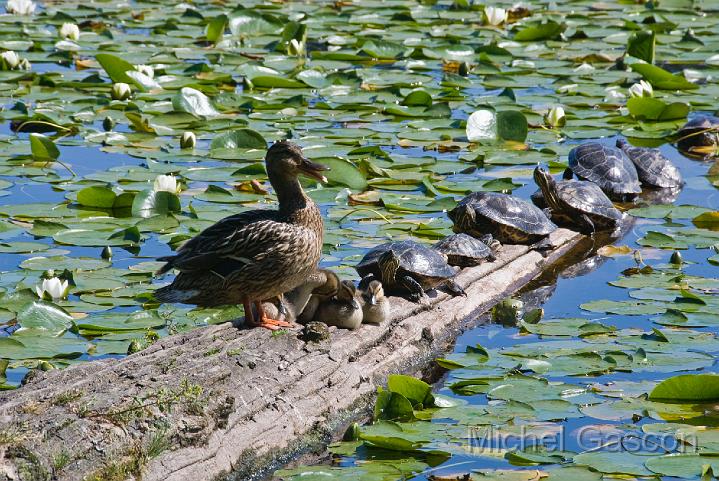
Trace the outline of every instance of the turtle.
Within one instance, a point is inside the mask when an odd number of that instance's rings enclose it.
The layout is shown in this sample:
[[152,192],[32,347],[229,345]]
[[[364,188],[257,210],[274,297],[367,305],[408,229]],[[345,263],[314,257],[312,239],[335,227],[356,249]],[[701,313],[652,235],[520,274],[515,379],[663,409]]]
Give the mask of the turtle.
[[680,188],[683,184],[683,180],[678,168],[657,149],[637,147],[633,147],[625,139],[617,139],[616,146],[622,150],[633,163],[635,166],[641,183],[649,186],[661,188]]
[[534,171],[534,179],[542,192],[544,200],[547,204],[549,213],[553,221],[576,229],[583,234],[592,235],[595,231],[608,230],[614,230],[619,227],[624,217],[598,185],[586,181],[570,180],[556,181],[547,170],[537,167]]
[[565,172],[565,179],[571,179],[574,173],[580,179],[594,182],[613,200],[622,201],[631,200],[641,192],[637,171],[633,163],[622,150],[615,147],[606,146],[597,142],[587,142],[572,149],[568,154],[569,167]]
[[493,247],[496,243],[491,235],[484,236],[481,240],[463,233],[448,236],[435,243],[433,248],[437,250],[446,256],[448,264],[453,266],[466,267],[477,266],[483,261],[493,262],[496,259]]
[[679,150],[691,153],[694,149],[704,147],[715,147],[719,146],[719,117],[708,115],[700,115],[691,119],[683,126],[679,129],[677,143]]
[[417,302],[423,298],[426,290],[444,286],[452,295],[466,295],[464,291],[453,279],[456,274],[456,270],[447,263],[446,256],[432,248],[410,240],[385,243],[369,250],[355,268],[362,278],[361,286],[366,284],[373,279],[379,280],[388,292],[405,295],[412,301]]
[[477,238],[490,234],[501,243],[536,245],[541,248],[545,247],[544,241],[557,227],[545,214],[541,209],[522,199],[502,193],[486,192],[475,192],[462,199],[455,208],[448,212],[448,216],[454,223],[453,229],[454,233],[465,233]]

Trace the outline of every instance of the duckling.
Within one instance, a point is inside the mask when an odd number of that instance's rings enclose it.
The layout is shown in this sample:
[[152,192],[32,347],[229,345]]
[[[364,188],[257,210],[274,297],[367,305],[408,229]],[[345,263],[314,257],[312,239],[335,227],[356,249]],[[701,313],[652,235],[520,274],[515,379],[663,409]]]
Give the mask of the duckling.
[[[322,173],[327,167],[311,162],[304,156],[300,147],[288,141],[280,141],[269,147],[265,160],[268,177],[278,199],[279,209],[250,210],[224,218],[206,229],[180,247],[175,255],[158,258],[167,263],[156,272],[159,276],[173,269],[179,271],[172,283],[155,291],[155,297],[161,302],[179,302],[207,306],[213,306],[243,303],[247,325],[274,329],[292,326],[287,322],[269,318],[260,301],[278,296],[293,289],[305,281],[316,269],[321,254],[323,239],[323,223],[320,211],[316,205],[304,192],[298,178],[300,174],[326,183]],[[251,310],[254,303],[256,314]]]
[[373,323],[378,324],[383,322],[390,317],[390,306],[388,298],[385,296],[382,284],[379,280],[372,280],[365,285],[360,282],[360,289],[364,303],[363,306],[363,323]]
[[297,319],[298,322],[305,324],[313,320],[320,304],[328,300],[337,294],[340,287],[340,281],[336,273],[330,270],[324,270],[325,274],[325,282],[315,287],[312,292],[311,296],[301,311]]
[[345,329],[356,329],[362,324],[362,313],[361,296],[359,292],[351,281],[343,281],[336,295],[332,298],[321,303],[318,308],[314,320]]
[[262,305],[265,313],[270,317],[292,323],[298,320],[313,296],[326,291],[330,291],[327,297],[335,295],[339,281],[335,273],[326,269],[317,269],[304,282],[287,293],[270,300],[263,301]]

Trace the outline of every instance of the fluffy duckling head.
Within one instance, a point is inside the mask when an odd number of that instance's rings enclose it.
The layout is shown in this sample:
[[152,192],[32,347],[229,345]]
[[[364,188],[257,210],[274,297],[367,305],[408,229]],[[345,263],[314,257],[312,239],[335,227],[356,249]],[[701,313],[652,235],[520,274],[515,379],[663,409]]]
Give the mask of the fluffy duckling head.
[[353,282],[349,281],[342,281],[340,284],[339,289],[336,295],[337,300],[339,301],[348,303],[352,308],[356,310],[360,310],[361,306],[357,298],[357,290]]
[[327,269],[321,269],[317,272],[325,276],[325,281],[321,284],[316,287],[312,292],[315,295],[326,297],[331,297],[337,294],[340,287],[340,281],[336,273],[331,270]]
[[362,294],[364,300],[368,305],[374,306],[378,304],[380,300],[384,298],[384,292],[383,287],[381,282],[377,280],[372,280],[365,288]]
[[274,143],[268,150],[265,159],[268,176],[271,182],[274,180],[290,180],[302,175],[318,180],[324,183],[328,181],[322,172],[330,169],[323,165],[315,163],[307,159],[299,146],[291,142],[283,140]]

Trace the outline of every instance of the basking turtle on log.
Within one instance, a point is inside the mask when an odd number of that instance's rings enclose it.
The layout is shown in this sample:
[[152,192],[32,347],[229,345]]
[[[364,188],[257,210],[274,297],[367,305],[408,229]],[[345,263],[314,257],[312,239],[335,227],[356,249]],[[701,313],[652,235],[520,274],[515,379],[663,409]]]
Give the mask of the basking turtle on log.
[[684,183],[679,169],[657,149],[638,147],[633,147],[625,139],[618,139],[615,145],[622,150],[635,165],[641,183],[651,187],[672,189],[681,187]]
[[608,230],[616,230],[624,217],[598,185],[587,181],[565,180],[558,182],[544,169],[537,167],[534,171],[534,179],[541,191],[543,200],[547,205],[547,209],[552,220],[587,235],[592,235],[595,231]]
[[[159,258],[167,263],[157,271],[158,275],[174,269],[179,272],[172,283],[155,291],[155,297],[161,302],[178,302],[209,306],[243,303],[247,324],[272,329],[291,326],[286,322],[269,318],[263,311],[261,301],[279,296],[304,282],[317,267],[323,243],[323,221],[318,207],[303,191],[297,176],[304,175],[325,182],[322,172],[326,167],[312,162],[305,158],[300,147],[288,141],[280,141],[270,146],[265,159],[269,180],[277,195],[279,204],[279,210],[250,210],[224,218],[206,229],[180,247],[175,255]],[[252,304],[258,315],[253,315]]]
[[631,200],[641,192],[637,170],[632,162],[623,151],[615,147],[607,146],[597,142],[587,142],[574,148],[569,152],[568,159],[569,167],[565,172],[564,179],[570,179],[574,175],[583,180],[587,180],[596,184],[613,200],[621,202]]
[[558,228],[554,223],[550,221],[541,209],[522,199],[505,194],[489,192],[475,192],[462,199],[455,208],[447,214],[454,223],[453,231],[457,233],[465,233],[480,239],[488,234],[501,243],[533,245],[540,250],[545,250],[552,247],[548,242],[548,235]]
[[467,234],[461,233],[448,236],[435,243],[433,248],[444,254],[447,258],[447,261],[450,265],[462,267],[469,267],[476,266],[485,261],[490,262],[496,261],[495,251],[501,247],[498,241],[494,240],[492,236],[488,234],[479,239],[473,237]]
[[455,269],[449,266],[444,255],[438,251],[426,246],[410,240],[386,243],[373,249],[367,253],[356,267],[357,271],[363,279],[362,286],[374,279],[380,280],[385,289],[389,292],[405,295],[412,301],[417,302],[423,298],[426,290],[444,286],[452,295],[465,295],[464,290],[452,280],[456,274]]
[[683,152],[696,155],[698,154],[702,156],[709,154],[714,150],[719,148],[719,117],[708,115],[699,115],[688,121],[678,132],[677,147]]

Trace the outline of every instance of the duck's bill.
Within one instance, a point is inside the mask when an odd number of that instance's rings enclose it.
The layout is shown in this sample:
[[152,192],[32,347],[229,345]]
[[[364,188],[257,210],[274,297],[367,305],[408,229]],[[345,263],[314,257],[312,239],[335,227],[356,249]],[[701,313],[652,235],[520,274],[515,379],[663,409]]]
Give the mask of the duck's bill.
[[307,176],[318,180],[323,183],[327,183],[327,179],[322,173],[322,172],[330,170],[330,168],[324,165],[313,162],[305,158],[298,168]]

